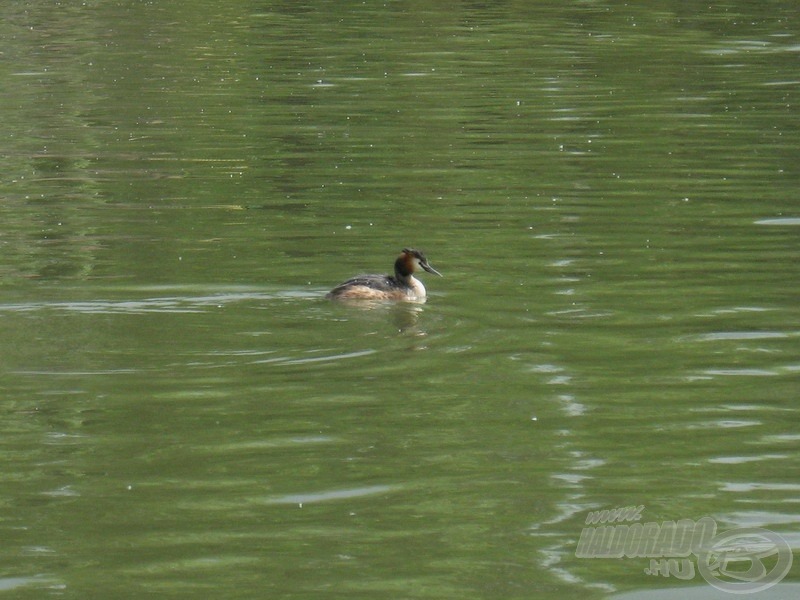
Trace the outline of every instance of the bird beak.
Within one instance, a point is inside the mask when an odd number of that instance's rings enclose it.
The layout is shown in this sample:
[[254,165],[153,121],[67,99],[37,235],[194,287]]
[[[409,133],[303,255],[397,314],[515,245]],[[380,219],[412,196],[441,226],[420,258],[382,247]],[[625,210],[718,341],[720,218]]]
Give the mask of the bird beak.
[[443,276],[426,262],[420,264],[425,271],[434,274],[438,276],[443,277]]

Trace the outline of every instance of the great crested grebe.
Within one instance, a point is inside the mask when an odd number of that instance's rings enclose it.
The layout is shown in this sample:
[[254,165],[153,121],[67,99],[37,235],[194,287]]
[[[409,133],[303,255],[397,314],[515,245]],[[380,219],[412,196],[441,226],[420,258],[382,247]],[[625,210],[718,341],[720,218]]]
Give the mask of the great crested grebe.
[[428,262],[423,253],[417,250],[406,248],[401,253],[396,260],[394,266],[394,275],[365,274],[357,276],[343,283],[336,287],[325,296],[329,299],[340,300],[362,299],[369,300],[402,300],[422,302],[426,299],[426,291],[424,285],[412,275],[419,267],[430,273],[441,276]]

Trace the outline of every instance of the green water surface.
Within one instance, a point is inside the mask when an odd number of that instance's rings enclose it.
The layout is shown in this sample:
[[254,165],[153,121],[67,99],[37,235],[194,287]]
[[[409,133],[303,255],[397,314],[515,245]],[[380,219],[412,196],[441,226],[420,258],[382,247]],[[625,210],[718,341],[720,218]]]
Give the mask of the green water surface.
[[[575,553],[590,511],[642,505],[642,523],[713,518],[721,531],[761,526],[799,548],[800,216],[800,33],[795,2],[323,2],[179,2],[6,2],[0,10],[0,157],[0,597],[17,598],[682,598],[719,598],[699,574],[688,580],[645,573],[649,558],[582,558]],[[341,306],[324,300],[327,289],[358,272],[386,272],[403,246],[420,247],[444,278],[424,277],[430,296],[425,305]],[[758,597],[795,598],[799,579],[796,565],[783,582]]]

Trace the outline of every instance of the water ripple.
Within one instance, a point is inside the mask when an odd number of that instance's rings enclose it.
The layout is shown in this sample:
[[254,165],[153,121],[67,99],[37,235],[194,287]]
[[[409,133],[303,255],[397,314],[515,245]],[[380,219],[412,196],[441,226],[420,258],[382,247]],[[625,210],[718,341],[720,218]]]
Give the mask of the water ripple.
[[800,217],[787,217],[783,218],[774,218],[758,220],[753,223],[761,225],[782,226],[795,226],[800,225]]
[[777,331],[731,331],[729,332],[715,332],[697,335],[694,339],[701,341],[739,340],[753,340],[768,339],[787,338],[791,334]]
[[109,300],[34,302],[18,304],[0,304],[0,312],[18,313],[51,310],[85,314],[132,314],[155,313],[203,313],[209,308],[217,308],[234,303],[250,301],[263,301],[292,298],[318,298],[318,293],[291,290],[276,293],[254,292],[224,293],[195,296],[172,296],[148,298],[139,300]]
[[356,498],[372,495],[385,493],[397,488],[396,486],[384,485],[374,485],[365,487],[305,493],[284,495],[270,498],[265,502],[268,504],[293,504],[302,505],[307,503]]
[[782,454],[765,454],[767,455],[751,456],[726,456],[708,459],[710,464],[744,464],[752,462],[758,462],[766,460],[784,460],[788,458],[788,455]]
[[42,586],[54,590],[63,590],[65,586],[55,580],[43,575],[37,575],[25,577],[10,577],[0,578],[0,591],[6,591],[33,585]]
[[763,369],[745,368],[739,369],[710,369],[703,371],[703,374],[710,376],[738,376],[759,377],[774,376],[779,374],[775,371]]

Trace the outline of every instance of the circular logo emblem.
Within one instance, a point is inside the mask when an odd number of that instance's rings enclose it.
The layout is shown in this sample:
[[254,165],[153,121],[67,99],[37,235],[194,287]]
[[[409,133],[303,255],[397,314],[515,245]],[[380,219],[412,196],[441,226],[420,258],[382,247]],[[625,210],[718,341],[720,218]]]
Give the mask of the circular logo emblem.
[[703,578],[712,586],[722,591],[736,594],[755,593],[766,589],[781,581],[789,571],[793,560],[792,549],[783,538],[774,532],[760,528],[739,528],[722,533],[711,539],[706,547],[697,556],[698,569]]

